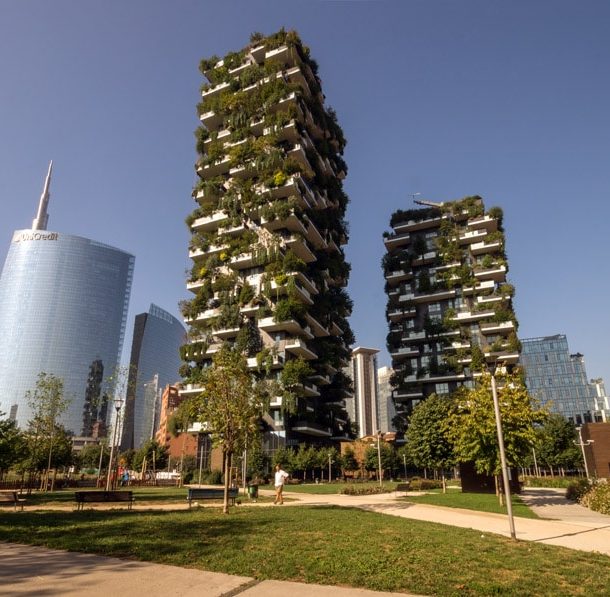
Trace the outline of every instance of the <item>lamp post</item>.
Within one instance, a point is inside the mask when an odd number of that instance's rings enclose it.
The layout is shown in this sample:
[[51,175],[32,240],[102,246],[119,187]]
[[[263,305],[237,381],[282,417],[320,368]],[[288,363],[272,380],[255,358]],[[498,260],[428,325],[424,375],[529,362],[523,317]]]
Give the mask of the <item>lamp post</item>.
[[595,442],[592,440],[588,439],[585,443],[582,438],[582,427],[580,426],[577,428],[579,436],[579,442],[574,441],[574,444],[579,445],[581,449],[582,453],[585,470],[587,480],[590,480],[590,475],[587,462],[585,447]]
[[115,398],[114,401],[114,405],[116,412],[115,423],[114,428],[113,439],[109,461],[106,483],[106,491],[110,491],[112,482],[112,471],[114,467],[113,458],[114,458],[115,446],[117,442],[118,436],[118,427],[120,415],[120,411],[122,407],[123,403],[123,398]]
[[380,430],[377,430],[377,442],[378,464],[378,473],[379,485],[381,488],[383,484],[382,481],[382,469],[380,441],[381,441],[381,435],[382,435]]
[[406,453],[403,452],[403,457],[404,475],[404,479],[406,482],[407,478],[407,470],[406,457]]
[[505,453],[502,426],[497,391],[495,374],[497,363],[494,362],[490,367],[491,379],[491,387],[493,400],[497,434],[500,456],[503,480],[503,484],[506,501],[510,532],[511,539],[516,540],[516,535],[513,515],[508,472]]

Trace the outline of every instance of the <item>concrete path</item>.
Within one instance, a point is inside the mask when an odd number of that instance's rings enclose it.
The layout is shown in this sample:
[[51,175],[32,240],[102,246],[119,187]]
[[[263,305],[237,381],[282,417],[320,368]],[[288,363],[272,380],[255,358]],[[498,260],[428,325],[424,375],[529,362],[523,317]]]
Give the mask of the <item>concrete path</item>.
[[406,597],[404,593],[384,593],[361,589],[278,581],[258,581],[252,578],[100,556],[54,550],[39,547],[0,543],[0,596],[39,597],[107,597],[111,595],[135,597],[231,597],[235,596],[254,597],[366,597]]

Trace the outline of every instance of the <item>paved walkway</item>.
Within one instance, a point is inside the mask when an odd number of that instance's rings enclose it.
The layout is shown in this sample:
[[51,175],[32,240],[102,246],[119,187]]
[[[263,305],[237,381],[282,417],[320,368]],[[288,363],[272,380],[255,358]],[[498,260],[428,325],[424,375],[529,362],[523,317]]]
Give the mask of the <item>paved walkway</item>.
[[[185,596],[228,597],[236,596],[259,597],[342,597],[405,596],[397,593],[380,593],[368,590],[276,581],[258,581],[251,578],[85,554],[72,553],[30,546],[0,543],[0,596],[25,596],[38,597],[69,596],[106,597],[110,594],[149,597]],[[545,489],[526,489],[521,497],[542,519],[515,518],[516,538],[610,555],[610,516],[600,515],[564,499],[563,490]],[[389,515],[474,529],[482,532],[510,536],[507,517],[503,515],[419,504],[408,503],[397,493],[361,496],[297,494],[289,491],[284,506],[274,506],[269,502],[259,502],[253,507],[297,507],[301,505],[331,505],[357,508]],[[155,509],[173,510],[185,508],[184,504],[135,505],[138,510]],[[260,495],[273,495],[273,491],[263,490]]]

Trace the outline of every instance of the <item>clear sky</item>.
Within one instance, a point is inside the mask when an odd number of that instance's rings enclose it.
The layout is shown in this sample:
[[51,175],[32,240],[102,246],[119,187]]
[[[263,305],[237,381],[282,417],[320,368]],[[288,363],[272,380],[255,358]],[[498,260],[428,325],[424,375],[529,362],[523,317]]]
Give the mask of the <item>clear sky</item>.
[[200,58],[243,48],[253,30],[269,34],[282,27],[297,29],[318,63],[328,104],[335,108],[347,139],[350,242],[346,252],[352,268],[349,290],[355,305],[352,323],[358,344],[382,349],[380,364],[387,364],[384,281],[381,272],[382,236],[393,210],[412,207],[411,193],[438,202],[480,193],[488,205],[504,208],[510,280],[517,288],[516,306],[520,338],[566,333],[572,350],[584,353],[589,377],[603,376],[610,383],[608,294],[608,222],[610,214],[610,3],[605,0],[461,0],[332,1],[248,0],[103,0],[0,0],[0,258],[3,262],[13,230],[31,226],[49,160],[54,160],[49,229],[90,237],[136,254],[136,266],[125,351],[129,352],[133,318],[153,302],[179,316],[177,302],[185,297],[188,233],[183,219],[193,208],[195,107],[202,78],[197,69]]

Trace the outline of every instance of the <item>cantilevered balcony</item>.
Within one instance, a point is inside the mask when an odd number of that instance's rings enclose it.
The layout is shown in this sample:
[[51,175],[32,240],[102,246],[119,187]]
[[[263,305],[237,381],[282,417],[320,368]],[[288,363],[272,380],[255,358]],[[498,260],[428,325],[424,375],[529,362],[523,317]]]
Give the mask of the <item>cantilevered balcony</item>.
[[396,322],[406,318],[415,317],[417,312],[415,308],[408,308],[404,309],[396,308],[388,312],[388,317],[391,321]]
[[467,310],[456,313],[455,317],[452,317],[451,320],[460,324],[465,323],[469,323],[477,321],[491,317],[493,317],[495,313],[493,310],[489,311],[473,311],[474,312]]
[[224,156],[222,159],[212,162],[198,166],[197,169],[198,174],[204,178],[207,179],[229,172],[231,160],[228,156]]
[[298,421],[292,426],[292,430],[303,434],[312,436],[317,437],[332,437],[332,431],[330,427],[326,427],[315,423],[311,423],[304,421]]
[[299,163],[303,167],[305,171],[309,176],[313,176],[315,172],[314,171],[307,157],[304,147],[300,144],[296,144],[293,148],[286,152],[287,157],[293,159]]
[[479,294],[477,293],[493,291],[495,287],[495,282],[492,280],[484,280],[473,286],[465,287],[462,289],[463,295]]
[[[296,280],[292,288],[302,302],[309,305],[313,305],[313,300],[311,297],[311,295],[307,289],[299,285],[299,284]],[[275,280],[271,280],[271,287],[278,295],[282,295],[288,293],[288,286],[285,284],[278,284]]]
[[501,282],[505,280],[507,270],[505,265],[496,265],[488,268],[478,268],[474,270],[474,275],[477,280],[491,280],[497,282]]
[[484,229],[488,232],[492,232],[497,230],[497,220],[487,215],[480,217],[475,219],[469,220],[467,224],[468,228],[473,229]]
[[412,272],[399,269],[400,270],[395,270],[388,273],[385,277],[386,281],[391,285],[410,279],[412,276]]
[[189,258],[195,261],[199,260],[203,258],[207,258],[208,256],[218,254],[228,247],[225,245],[209,245],[206,249],[196,248],[189,250]]
[[319,397],[320,393],[317,388],[315,384],[311,383],[304,383],[297,386],[305,397]]
[[257,265],[257,260],[254,254],[250,252],[245,252],[231,258],[229,262],[230,267],[233,269],[239,270],[253,267]]
[[283,346],[285,351],[290,352],[307,360],[313,360],[318,358],[317,354],[308,348],[306,342],[298,338],[291,339],[287,339]]
[[411,242],[411,237],[409,233],[405,233],[401,234],[395,234],[388,237],[384,240],[385,247],[389,251],[398,247],[405,246]]
[[184,384],[179,390],[179,396],[195,396],[201,394],[203,390],[202,386],[198,384]]
[[223,122],[223,117],[213,111],[209,111],[200,115],[200,120],[203,125],[210,131],[214,131],[219,129]]
[[231,338],[236,337],[239,332],[240,328],[238,327],[234,327],[230,328],[226,328],[215,330],[213,331],[213,335],[218,338],[224,340]]
[[481,296],[477,296],[476,299],[478,305],[492,305],[497,303],[501,303],[503,301],[507,298],[500,295],[483,295]]
[[396,234],[401,234],[430,228],[438,226],[442,218],[439,210],[439,216],[418,221],[410,220],[406,222],[402,222],[398,224],[393,227]]
[[475,230],[470,230],[466,232],[459,235],[459,240],[460,244],[467,244],[480,243],[487,235],[487,231],[484,229],[477,229]]
[[515,326],[513,321],[503,321],[505,322],[494,323],[496,322],[488,323],[484,323],[480,324],[480,329],[483,334],[507,334],[515,330]]
[[202,99],[204,99],[218,95],[223,91],[230,87],[230,82],[222,82],[218,84],[209,88],[209,89],[202,91]]
[[500,250],[502,246],[500,241],[496,241],[492,242],[488,242],[480,241],[482,242],[477,242],[470,245],[470,250],[473,255],[478,255],[490,253],[494,253]]
[[290,235],[283,238],[285,247],[292,250],[295,254],[298,257],[306,263],[311,263],[316,261],[316,257],[310,248],[306,240],[296,235]]
[[428,292],[430,293],[416,295],[413,299],[416,303],[434,302],[455,297],[456,293],[455,289],[449,290],[443,289],[433,292]]
[[262,216],[261,221],[261,226],[268,230],[273,231],[285,229],[293,232],[297,232],[304,236],[307,234],[307,230],[300,218],[293,213],[284,218],[276,218],[272,220],[268,220]]
[[300,335],[305,336],[307,333],[301,325],[296,321],[292,319],[278,322],[275,321],[273,317],[267,317],[258,321],[258,328],[268,333],[284,331],[294,335]]
[[315,337],[325,337],[330,335],[330,333],[319,321],[309,314],[305,314],[305,318],[307,321]]
[[[401,347],[390,351],[390,355],[393,361],[399,362],[408,358],[416,357],[420,354],[418,348],[411,347],[407,346],[408,347]],[[424,334],[423,338],[425,338],[425,332]]]
[[218,211],[211,215],[198,218],[191,224],[191,230],[196,231],[203,232],[216,230],[224,223],[228,220],[228,216],[223,211]]

